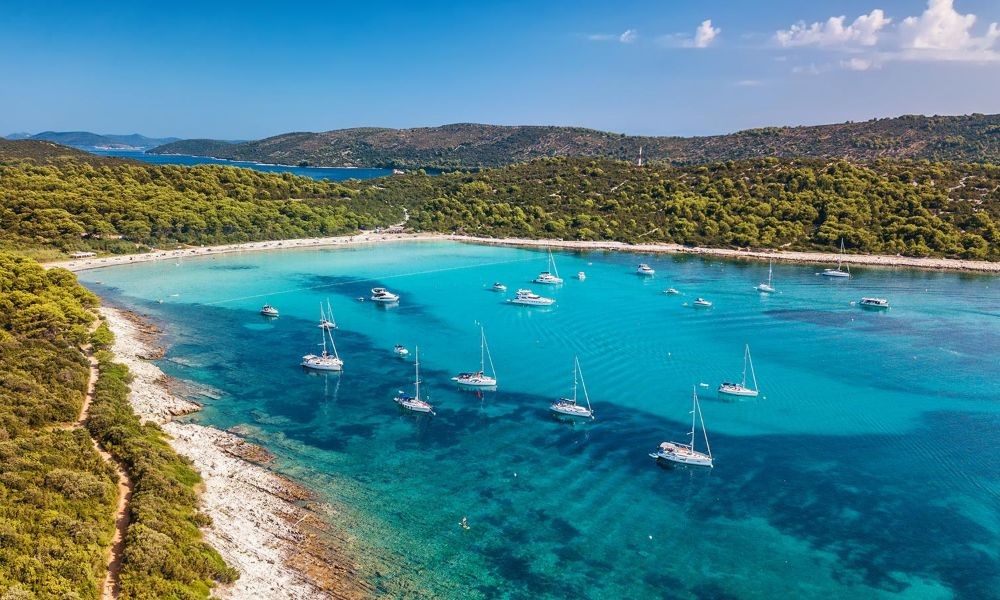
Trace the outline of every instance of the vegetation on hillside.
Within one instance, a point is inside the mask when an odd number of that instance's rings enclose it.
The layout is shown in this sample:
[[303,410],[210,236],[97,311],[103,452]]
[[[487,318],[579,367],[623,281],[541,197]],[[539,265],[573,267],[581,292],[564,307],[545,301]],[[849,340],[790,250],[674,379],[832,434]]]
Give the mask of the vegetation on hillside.
[[638,166],[623,162],[582,159],[547,159],[473,174],[415,175],[391,178],[379,187],[369,187],[363,194],[411,205],[411,227],[435,231],[459,231],[475,235],[675,243],[706,246],[835,250],[842,238],[850,251],[858,252],[1000,260],[1000,166],[885,160],[862,166],[842,161],[760,159],[694,167]]
[[[86,429],[68,426],[79,415],[88,377],[88,363],[79,346],[86,341],[97,298],[77,283],[72,273],[61,269],[45,270],[32,260],[0,251],[0,509],[0,599],[97,599],[105,570],[105,560],[114,527],[113,516],[117,496],[115,471],[96,453]],[[187,461],[169,449],[160,430],[153,425],[140,426],[127,401],[127,370],[101,355],[101,373],[88,427],[127,467],[135,485],[121,579],[123,599],[154,598],[206,598],[213,582],[232,581],[236,575],[202,539],[197,527],[207,520],[197,512],[193,487],[199,479]],[[92,339],[99,346],[110,342],[108,329],[99,327]]]
[[211,165],[184,167],[105,159],[95,163],[70,154],[64,157],[42,157],[40,161],[0,164],[0,248],[56,248],[63,251],[92,250],[121,253],[170,243],[209,244],[332,235],[389,224],[402,218],[402,208],[358,197],[354,189],[339,184],[290,175]]
[[472,169],[503,166],[543,157],[570,156],[636,160],[641,146],[646,160],[683,165],[766,157],[811,157],[871,160],[882,158],[926,159],[935,161],[1000,162],[1000,115],[975,114],[964,116],[912,116],[837,124],[801,127],[770,127],[747,130],[725,135],[697,137],[635,136],[572,127],[460,124],[411,129],[361,128],[314,133],[289,133],[255,141],[231,144],[210,140],[184,140],[158,147],[149,152],[195,155],[282,164],[345,167]]

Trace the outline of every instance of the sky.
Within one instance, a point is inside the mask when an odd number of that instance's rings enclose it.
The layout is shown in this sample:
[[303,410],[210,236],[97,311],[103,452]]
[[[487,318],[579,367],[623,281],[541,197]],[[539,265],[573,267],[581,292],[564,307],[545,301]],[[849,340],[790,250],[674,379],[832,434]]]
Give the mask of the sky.
[[415,127],[461,122],[581,126],[630,134],[708,135],[761,126],[822,124],[909,114],[999,113],[1000,105],[1000,0],[757,0],[683,0],[411,2],[114,2],[0,1],[0,134],[49,130],[251,140],[290,131],[319,131],[360,126]]

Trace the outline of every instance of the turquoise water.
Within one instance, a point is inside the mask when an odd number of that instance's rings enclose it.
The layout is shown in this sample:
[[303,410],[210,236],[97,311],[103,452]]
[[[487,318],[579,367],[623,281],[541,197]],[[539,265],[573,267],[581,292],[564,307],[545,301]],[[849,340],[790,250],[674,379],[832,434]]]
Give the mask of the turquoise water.
[[362,168],[303,167],[297,166],[264,164],[245,161],[233,161],[208,157],[184,155],[168,155],[148,154],[140,150],[104,150],[88,149],[88,151],[98,155],[125,158],[156,164],[182,165],[189,166],[203,164],[212,164],[248,168],[264,172],[281,173],[287,172],[296,175],[318,179],[327,179],[335,181],[340,181],[350,179],[366,179],[386,176],[393,172],[389,169]]
[[[376,580],[391,595],[467,598],[833,598],[989,598],[1000,588],[1000,279],[959,274],[858,268],[849,282],[816,276],[817,266],[774,265],[776,294],[764,297],[752,288],[767,276],[767,264],[614,253],[556,253],[564,286],[529,286],[559,301],[551,308],[513,307],[487,288],[498,279],[515,291],[546,266],[544,252],[435,242],[338,249],[249,253],[123,266],[83,272],[80,279],[111,302],[149,314],[168,330],[169,353],[160,364],[171,375],[217,389],[193,419],[223,428],[235,427],[279,455],[276,468],[312,487],[341,509],[331,517],[382,563]],[[704,383],[699,392],[716,464],[713,471],[658,467],[647,455],[661,440],[685,440],[692,385]],[[309,375],[297,366],[301,356],[317,349],[319,301],[330,298],[340,328],[335,337],[346,370],[340,375]],[[546,412],[549,402],[571,391],[574,354],[579,355],[597,421],[573,424],[556,420]],[[412,361],[393,356],[394,343],[420,347],[422,387],[438,411],[434,418],[400,414],[391,397],[413,381]],[[500,389],[480,395],[453,388],[450,375],[478,367],[478,321],[484,324],[496,366]],[[713,391],[720,381],[740,376],[744,343],[750,343],[762,396],[742,402],[721,401]],[[398,308],[356,301],[378,285],[403,295]],[[875,313],[850,304],[866,294],[889,297],[892,309]],[[280,309],[281,318],[267,322],[256,312],[266,300]],[[637,262],[650,262],[657,272],[651,280],[634,275]],[[698,295],[715,302],[710,310],[686,307]],[[465,515],[472,529],[457,526]]]

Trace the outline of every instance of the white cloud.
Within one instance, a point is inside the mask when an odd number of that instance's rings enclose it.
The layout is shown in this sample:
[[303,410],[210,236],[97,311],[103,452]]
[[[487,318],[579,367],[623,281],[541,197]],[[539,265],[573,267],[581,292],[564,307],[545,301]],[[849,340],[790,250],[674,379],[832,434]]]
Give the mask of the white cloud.
[[739,80],[734,83],[735,86],[744,87],[758,87],[763,85],[763,82],[759,80],[746,79],[744,80]]
[[924,52],[928,57],[949,60],[969,60],[998,58],[993,49],[1000,38],[1000,29],[995,21],[989,25],[984,35],[976,36],[972,30],[977,20],[974,14],[962,14],[955,10],[952,0],[929,0],[927,9],[918,17],[906,17],[899,27],[901,49],[914,52],[907,52],[908,57],[915,58]]
[[879,69],[880,65],[875,61],[871,59],[857,57],[853,57],[849,59],[840,61],[840,65],[842,68],[854,71],[865,71]]
[[638,38],[638,34],[636,30],[632,29],[628,29],[619,36],[618,41],[627,44],[632,43]]
[[804,66],[796,66],[792,68],[792,73],[800,75],[819,75],[821,72],[820,68],[813,63],[808,64],[810,65]]
[[873,9],[870,14],[858,16],[850,25],[845,27],[846,16],[830,17],[825,23],[815,22],[808,26],[803,20],[787,29],[776,32],[774,37],[778,44],[784,47],[807,46],[847,46],[851,45],[872,46],[878,42],[880,32],[893,21],[880,9]]
[[721,32],[721,28],[714,28],[710,19],[705,19],[696,30],[694,38],[692,43],[692,47],[699,48],[705,48],[711,45]]
[[628,29],[620,34],[614,34],[600,33],[587,35],[587,40],[597,42],[611,42],[616,41],[625,44],[630,44],[636,41],[639,36],[637,30],[633,29]]

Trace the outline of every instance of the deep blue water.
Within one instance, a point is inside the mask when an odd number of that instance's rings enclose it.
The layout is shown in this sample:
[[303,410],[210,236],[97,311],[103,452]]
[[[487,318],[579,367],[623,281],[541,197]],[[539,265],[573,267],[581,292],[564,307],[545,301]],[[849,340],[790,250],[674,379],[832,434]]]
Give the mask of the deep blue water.
[[168,155],[148,154],[139,150],[105,150],[87,149],[87,151],[100,155],[127,158],[157,164],[183,165],[187,166],[203,164],[214,164],[252,169],[267,172],[282,173],[286,172],[315,179],[327,179],[335,181],[340,181],[350,179],[366,179],[386,176],[392,173],[391,169],[356,168],[305,167],[263,164],[245,161],[235,161],[206,157],[183,155]]
[[[166,327],[170,348],[161,365],[169,374],[218,391],[193,419],[223,428],[234,428],[278,454],[277,469],[317,490],[340,509],[330,519],[356,537],[367,561],[379,563],[379,582],[395,594],[461,598],[992,598],[1000,587],[1000,283],[996,278],[946,273],[856,268],[849,282],[818,277],[815,266],[775,265],[776,294],[764,297],[752,289],[767,275],[767,264],[609,253],[556,253],[564,286],[529,286],[558,300],[554,308],[514,308],[487,287],[498,279],[516,290],[546,266],[540,251],[437,242],[343,249],[263,252],[131,265],[83,272],[80,279],[110,302],[147,313]],[[686,439],[692,386],[704,382],[702,406],[717,465],[712,471],[658,467],[647,455],[660,441]],[[346,365],[342,375],[309,375],[297,366],[301,356],[317,347],[319,302],[329,297],[339,326],[336,341]],[[438,410],[432,419],[400,414],[390,399],[398,389],[410,389],[413,364],[390,353],[396,342],[420,347],[423,388]],[[548,403],[571,390],[573,356],[578,354],[598,420],[574,425],[554,420],[547,412]],[[499,378],[499,390],[480,395],[455,389],[449,377],[478,366],[478,322],[484,323]],[[762,396],[743,402],[723,402],[713,391],[720,381],[739,376],[745,343],[751,346]],[[395,309],[356,300],[378,284],[403,294]],[[889,297],[892,309],[870,312],[851,304],[865,294]],[[256,313],[265,300],[281,309],[281,318],[267,322]],[[637,262],[651,262],[658,274],[649,280],[633,274]],[[696,310],[688,305],[696,295],[715,301],[712,309]],[[581,269],[588,273],[584,282],[568,277]],[[672,285],[683,295],[663,295]],[[470,531],[457,526],[466,515]]]

